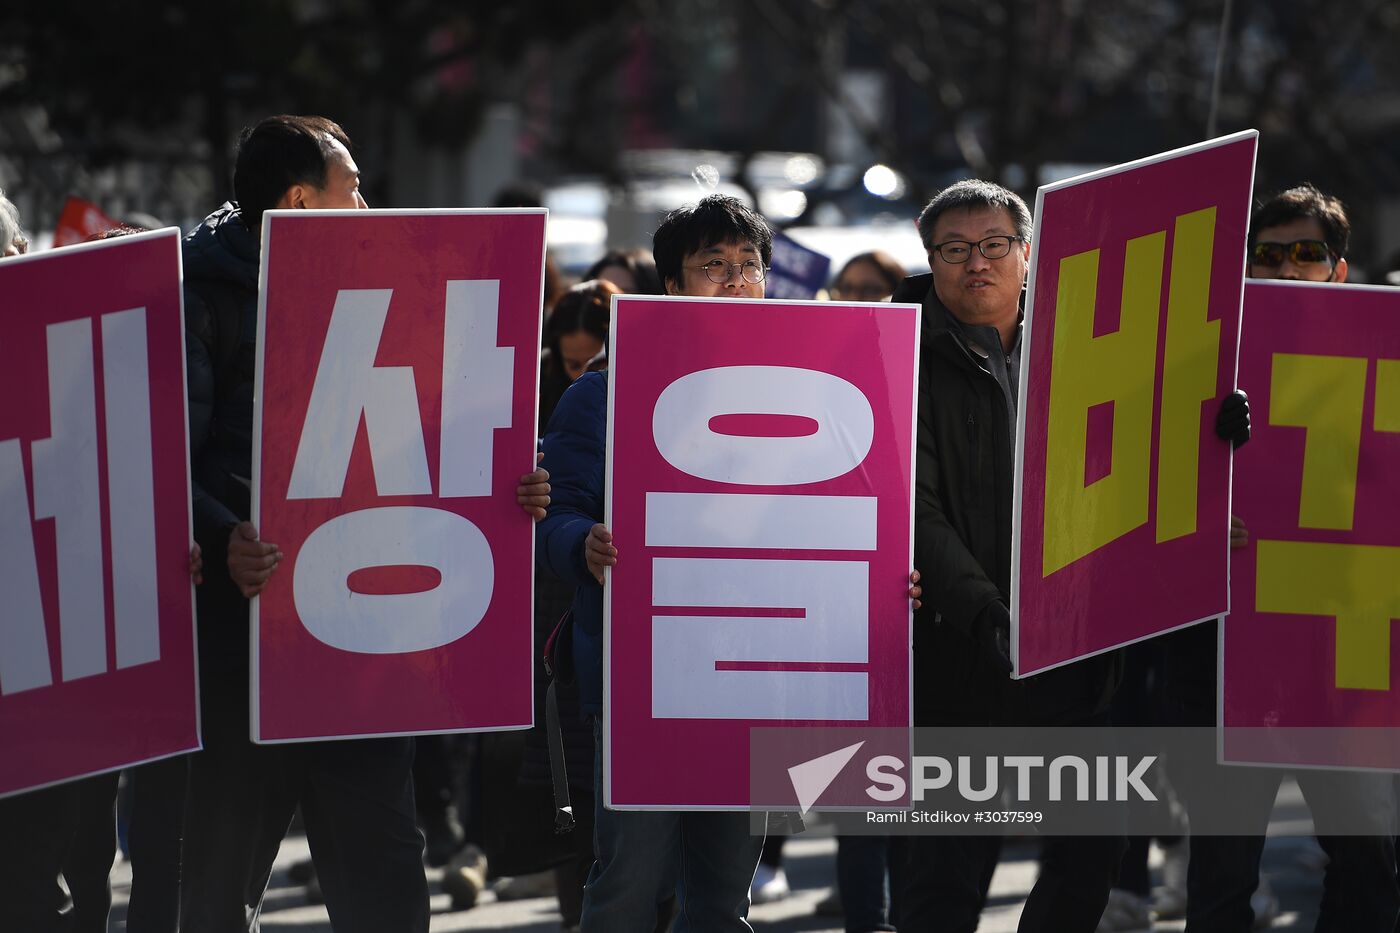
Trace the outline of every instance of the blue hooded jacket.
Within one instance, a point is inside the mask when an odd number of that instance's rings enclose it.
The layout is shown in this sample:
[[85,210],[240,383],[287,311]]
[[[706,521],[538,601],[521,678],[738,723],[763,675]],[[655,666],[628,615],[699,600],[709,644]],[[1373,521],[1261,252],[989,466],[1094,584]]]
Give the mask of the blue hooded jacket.
[[547,426],[543,440],[543,467],[550,472],[551,500],[546,517],[536,525],[536,565],[576,587],[573,602],[573,657],[583,714],[601,714],[603,694],[603,632],[602,589],[587,568],[583,546],[592,526],[604,520],[607,417],[607,373],[586,373],[565,391]]

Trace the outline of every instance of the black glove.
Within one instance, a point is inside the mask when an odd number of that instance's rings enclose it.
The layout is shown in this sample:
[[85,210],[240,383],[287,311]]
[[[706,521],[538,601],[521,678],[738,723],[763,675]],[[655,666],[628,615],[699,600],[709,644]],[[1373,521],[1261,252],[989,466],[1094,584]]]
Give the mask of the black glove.
[[1009,613],[1005,605],[998,600],[991,603],[974,620],[972,628],[973,639],[984,659],[996,670],[1004,675],[1009,675],[1014,668],[1010,658],[1009,625]]
[[1250,437],[1249,405],[1246,393],[1236,388],[1222,401],[1215,423],[1215,431],[1220,438],[1231,442],[1233,447],[1239,449]]

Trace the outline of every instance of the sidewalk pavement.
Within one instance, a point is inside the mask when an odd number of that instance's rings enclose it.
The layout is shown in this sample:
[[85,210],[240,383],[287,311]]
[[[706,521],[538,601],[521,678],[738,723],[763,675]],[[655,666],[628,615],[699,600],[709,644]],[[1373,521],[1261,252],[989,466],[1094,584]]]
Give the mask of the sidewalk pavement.
[[[1272,930],[1312,930],[1321,893],[1320,851],[1311,837],[1307,811],[1295,784],[1288,779],[1279,793],[1262,864],[1282,907]],[[794,893],[784,901],[753,907],[750,917],[757,933],[842,933],[841,921],[814,916],[814,906],[827,894],[835,878],[835,842],[827,826],[817,825],[784,846],[784,867]],[[488,891],[475,909],[453,912],[449,898],[439,890],[440,870],[428,870],[432,900],[431,933],[496,930],[514,933],[558,933],[561,925],[553,897],[501,902]],[[295,835],[284,841],[265,902],[262,920],[263,933],[332,933],[324,908],[306,901],[304,888],[289,882],[287,868],[310,855],[304,838]],[[978,933],[1013,933],[1036,873],[1036,848],[1032,840],[1010,840],[995,876]],[[111,929],[123,932],[131,872],[128,864],[120,861],[113,872],[114,900]],[[1184,930],[1181,920],[1157,923],[1157,931]]]

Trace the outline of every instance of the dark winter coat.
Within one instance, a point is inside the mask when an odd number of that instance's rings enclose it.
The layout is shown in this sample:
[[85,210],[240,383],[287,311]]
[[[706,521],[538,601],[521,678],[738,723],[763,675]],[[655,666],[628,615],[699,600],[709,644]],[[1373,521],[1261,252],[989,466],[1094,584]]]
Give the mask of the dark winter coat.
[[246,653],[247,632],[235,625],[206,619],[214,606],[246,614],[247,604],[229,578],[226,561],[228,535],[232,524],[249,518],[252,468],[253,398],[259,255],[258,237],[244,226],[237,206],[227,202],[187,235],[183,243],[184,290],[194,532],[203,552],[205,582],[199,589],[201,608],[200,653]]
[[992,603],[1010,604],[1013,459],[1011,419],[1006,392],[996,378],[978,362],[932,288],[932,274],[906,278],[892,300],[923,303],[923,318],[919,374],[915,514],[915,564],[922,574],[924,608],[916,615],[914,640],[915,720],[918,725],[1065,724],[1085,721],[1105,711],[1121,675],[1122,659],[1116,651],[1014,682],[994,668],[974,642],[974,627]]
[[602,712],[603,669],[602,588],[588,570],[584,556],[584,543],[593,525],[603,521],[607,414],[607,373],[586,373],[563,394],[543,436],[544,468],[550,472],[551,500],[546,517],[536,525],[536,565],[575,587],[573,602],[573,654],[581,708],[585,716]]

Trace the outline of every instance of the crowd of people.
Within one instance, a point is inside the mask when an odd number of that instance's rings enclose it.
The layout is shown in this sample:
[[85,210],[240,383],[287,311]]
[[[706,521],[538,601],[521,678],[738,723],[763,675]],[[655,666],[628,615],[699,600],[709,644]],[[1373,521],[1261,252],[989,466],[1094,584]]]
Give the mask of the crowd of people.
[[[601,806],[604,570],[623,559],[604,520],[609,305],[617,293],[762,299],[772,256],[772,231],[763,217],[737,199],[713,194],[665,215],[649,249],[608,252],[573,285],[554,284],[544,319],[540,374],[541,468],[520,478],[517,501],[537,522],[536,642],[543,645],[565,611],[571,614],[554,671],[537,670],[537,705],[557,701],[575,826],[570,834],[554,835],[549,753],[543,727],[523,736],[387,738],[261,746],[248,741],[249,602],[276,572],[283,555],[249,521],[261,215],[272,208],[366,208],[348,134],[325,117],[276,116],[244,131],[238,147],[231,199],[185,236],[183,251],[195,543],[190,569],[196,588],[203,751],[133,769],[123,821],[133,876],[126,928],[137,933],[255,931],[278,847],[297,812],[313,856],[300,878],[314,887],[337,931],[426,931],[430,920],[424,863],[445,868],[443,885],[458,907],[471,907],[493,873],[542,874],[558,897],[563,927],[592,933],[749,931],[749,904],[786,894],[780,839],[754,835],[746,813],[615,811]],[[912,277],[884,252],[864,252],[843,265],[827,291],[833,301],[910,301],[923,306],[915,484],[915,567],[907,595],[914,609],[914,725],[1215,724],[1216,646],[1215,622],[1014,681],[1009,653],[1012,493],[1023,305],[1033,218],[1022,198],[998,184],[972,178],[939,191],[916,220],[932,271]],[[1238,933],[1267,922],[1277,909],[1258,888],[1263,835],[1280,772],[1227,770],[1224,779],[1255,782],[1258,836],[1201,836],[1158,839],[1177,869],[1155,901],[1146,868],[1147,840],[1086,836],[1044,838],[1037,881],[1021,913],[1020,930],[1065,933],[1143,929],[1157,916],[1184,916],[1190,933]],[[104,775],[0,800],[0,929],[101,931],[108,922],[117,776]],[[1001,836],[841,837],[835,892],[823,909],[842,914],[846,931],[975,931],[1000,854]],[[1253,277],[1344,282],[1350,226],[1340,202],[1304,185],[1265,201],[1250,228],[1248,270]],[[1321,838],[1329,859],[1318,930],[1393,933],[1400,909],[1393,838],[1389,836]],[[1248,404],[1238,392],[1221,405],[1214,423],[1222,444],[1248,440]],[[0,243],[7,258],[29,247],[12,206],[0,196]],[[1390,775],[1356,775],[1353,792],[1394,813]],[[1209,788],[1181,787],[1188,817],[1192,796]],[[1236,521],[1231,543],[1244,544],[1248,531]]]

